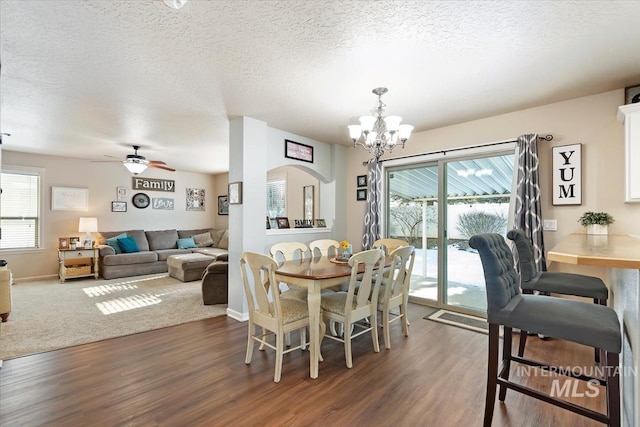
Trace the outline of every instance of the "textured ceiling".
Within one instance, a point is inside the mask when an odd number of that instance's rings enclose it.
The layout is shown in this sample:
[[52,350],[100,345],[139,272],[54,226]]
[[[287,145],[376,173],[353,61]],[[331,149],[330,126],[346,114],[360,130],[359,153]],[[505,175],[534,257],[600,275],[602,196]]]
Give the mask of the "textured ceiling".
[[374,87],[387,86],[390,92],[384,96],[388,114],[400,115],[419,131],[619,88],[640,83],[640,1],[217,1],[189,0],[181,10],[170,9],[162,0],[0,1],[1,131],[13,134],[3,140],[3,149],[99,160],[105,155],[124,157],[133,145],[142,145],[141,154],[184,171],[216,173],[228,170],[228,120],[243,115],[265,121],[270,126],[329,143],[350,144],[345,126],[375,106]]

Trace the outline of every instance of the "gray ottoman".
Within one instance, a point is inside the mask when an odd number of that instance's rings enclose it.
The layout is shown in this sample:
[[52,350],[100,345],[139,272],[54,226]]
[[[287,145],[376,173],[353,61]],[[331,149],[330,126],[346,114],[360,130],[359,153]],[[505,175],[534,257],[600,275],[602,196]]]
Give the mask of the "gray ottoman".
[[193,253],[189,254],[172,255],[167,258],[168,271],[170,276],[175,278],[184,282],[199,280],[201,277],[206,267],[212,262],[213,258],[209,256],[197,253]]
[[202,278],[202,293],[204,305],[225,304],[228,302],[228,261],[214,261],[207,266]]

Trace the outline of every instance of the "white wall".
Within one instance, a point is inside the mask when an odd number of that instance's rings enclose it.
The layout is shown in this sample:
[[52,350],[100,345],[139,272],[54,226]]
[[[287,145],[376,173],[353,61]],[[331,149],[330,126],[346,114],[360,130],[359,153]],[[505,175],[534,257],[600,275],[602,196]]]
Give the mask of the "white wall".
[[[141,191],[153,198],[157,197],[174,198],[175,210],[136,209],[131,202],[131,196],[140,191],[132,189],[132,175],[119,163],[105,163],[61,157],[32,154],[4,150],[2,159],[4,172],[10,166],[25,166],[45,169],[42,185],[41,216],[41,236],[42,248],[38,250],[10,251],[2,251],[2,258],[7,260],[16,280],[57,275],[57,251],[58,237],[81,236],[78,230],[78,218],[82,216],[94,216],[98,218],[98,223],[100,231],[113,231],[131,229],[157,230],[162,229],[182,229],[216,227],[217,211],[216,182],[213,175],[181,172],[177,171],[173,173],[157,169],[148,168],[140,177],[168,179],[175,180],[175,193],[151,191]],[[89,209],[85,212],[51,210],[51,186],[87,188],[89,192]],[[205,190],[205,211],[186,211],[186,188],[200,188]],[[116,190],[118,186],[128,187],[130,193],[127,205],[127,212],[119,213],[111,212],[111,201],[117,200]]]

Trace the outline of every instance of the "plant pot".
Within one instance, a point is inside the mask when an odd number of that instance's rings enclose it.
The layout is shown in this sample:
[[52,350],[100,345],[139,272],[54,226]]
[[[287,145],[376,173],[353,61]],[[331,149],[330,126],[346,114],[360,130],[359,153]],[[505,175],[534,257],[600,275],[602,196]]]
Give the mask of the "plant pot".
[[608,233],[608,226],[606,225],[592,224],[586,226],[586,233],[592,235],[607,235]]

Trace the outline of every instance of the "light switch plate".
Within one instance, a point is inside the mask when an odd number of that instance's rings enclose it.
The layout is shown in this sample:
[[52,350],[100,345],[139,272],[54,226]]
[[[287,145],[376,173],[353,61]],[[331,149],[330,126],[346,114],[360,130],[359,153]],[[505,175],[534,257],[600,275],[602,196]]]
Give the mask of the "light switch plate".
[[557,231],[557,220],[555,219],[551,219],[553,220],[543,220],[543,230],[548,231]]

